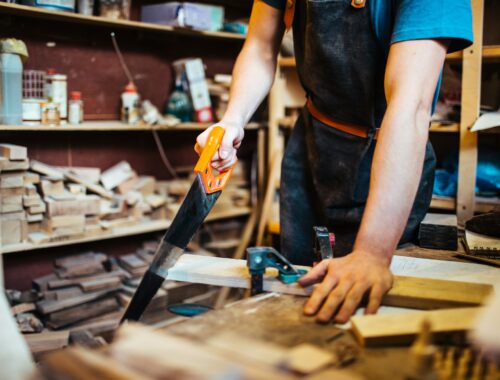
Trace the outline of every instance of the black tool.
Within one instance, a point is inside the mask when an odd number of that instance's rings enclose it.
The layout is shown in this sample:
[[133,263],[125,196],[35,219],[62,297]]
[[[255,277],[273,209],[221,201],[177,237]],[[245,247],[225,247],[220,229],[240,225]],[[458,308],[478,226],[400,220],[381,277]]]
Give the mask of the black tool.
[[[121,321],[128,320],[138,321],[146,308],[168,275],[168,270],[173,267],[204,220],[220,195],[234,167],[227,171],[216,176],[212,175],[211,160],[221,143],[224,132],[223,127],[214,127],[211,131],[206,144],[195,167],[196,177],[170,227],[163,238],[156,252],[152,263],[146,272],[129,305]],[[199,152],[199,147],[195,148]]]

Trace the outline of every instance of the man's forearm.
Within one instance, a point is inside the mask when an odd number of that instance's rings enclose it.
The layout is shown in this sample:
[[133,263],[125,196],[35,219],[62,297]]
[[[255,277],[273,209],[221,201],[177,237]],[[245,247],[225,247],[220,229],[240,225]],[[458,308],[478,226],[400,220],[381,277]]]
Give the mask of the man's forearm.
[[354,249],[373,253],[381,256],[389,262],[406,225],[417,190],[422,171],[430,117],[428,109],[420,110],[410,105],[402,105],[394,104],[389,105],[383,122],[373,160],[369,193],[365,211]]
[[245,125],[249,120],[257,108],[261,103],[271,88],[274,78],[276,67],[276,56],[270,53],[265,55],[259,52],[259,45],[250,43],[241,52],[236,62],[233,72],[233,82],[231,86],[230,99],[227,110],[222,121],[240,125]]

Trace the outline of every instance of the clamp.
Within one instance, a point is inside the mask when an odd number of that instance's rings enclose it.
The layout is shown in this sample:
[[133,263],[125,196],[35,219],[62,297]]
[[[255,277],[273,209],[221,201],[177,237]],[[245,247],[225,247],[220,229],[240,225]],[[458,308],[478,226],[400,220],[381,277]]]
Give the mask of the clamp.
[[279,271],[278,279],[284,283],[287,284],[295,282],[308,271],[304,269],[296,269],[288,260],[272,247],[252,247],[247,249],[247,264],[251,277],[251,295],[259,294],[263,292],[263,277],[267,268],[275,268]]
[[335,233],[329,233],[327,228],[323,226],[314,226],[313,228],[314,234],[313,253],[317,260],[320,261],[333,258],[333,249],[335,245]]

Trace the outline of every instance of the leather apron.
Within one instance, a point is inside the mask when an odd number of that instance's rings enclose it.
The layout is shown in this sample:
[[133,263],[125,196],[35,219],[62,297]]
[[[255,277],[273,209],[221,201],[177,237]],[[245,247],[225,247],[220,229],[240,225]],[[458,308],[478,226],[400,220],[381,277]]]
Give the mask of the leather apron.
[[[293,24],[297,69],[301,83],[313,105],[324,114],[336,121],[364,126],[368,129],[368,137],[364,138],[344,132],[322,123],[311,115],[304,106],[287,145],[283,161],[280,194],[281,252],[295,264],[311,265],[314,259],[312,251],[313,225],[325,225],[337,235],[334,255],[339,256],[349,253],[352,248],[365,206],[368,193],[372,160],[376,142],[374,138],[376,129],[380,127],[386,108],[384,89],[384,77],[386,58],[384,51],[373,31],[369,7],[356,8],[351,5],[351,0],[297,0]],[[430,204],[434,177],[435,157],[432,146],[427,143],[425,161],[421,177],[417,195],[401,243],[411,241]]]

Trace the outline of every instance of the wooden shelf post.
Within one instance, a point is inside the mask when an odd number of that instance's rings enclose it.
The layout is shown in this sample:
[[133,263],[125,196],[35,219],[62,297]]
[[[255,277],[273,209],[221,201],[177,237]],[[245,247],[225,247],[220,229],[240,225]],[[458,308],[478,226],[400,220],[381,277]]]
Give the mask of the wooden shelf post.
[[463,52],[462,86],[461,101],[460,141],[459,158],[459,167],[457,197],[457,215],[459,224],[462,225],[473,216],[475,205],[475,191],[476,173],[478,158],[478,139],[477,134],[469,131],[479,116],[481,92],[482,43],[483,37],[483,28],[484,0],[472,0],[473,25],[474,43]]

